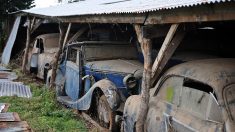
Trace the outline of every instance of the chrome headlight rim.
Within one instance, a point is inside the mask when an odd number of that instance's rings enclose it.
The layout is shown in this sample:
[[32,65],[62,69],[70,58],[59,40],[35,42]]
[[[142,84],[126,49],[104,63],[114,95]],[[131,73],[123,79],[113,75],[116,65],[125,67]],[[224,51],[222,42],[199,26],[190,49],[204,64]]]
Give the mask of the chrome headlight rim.
[[124,77],[123,82],[123,83],[127,88],[128,89],[135,89],[137,86],[138,85],[137,80],[132,74],[128,74],[128,75]]

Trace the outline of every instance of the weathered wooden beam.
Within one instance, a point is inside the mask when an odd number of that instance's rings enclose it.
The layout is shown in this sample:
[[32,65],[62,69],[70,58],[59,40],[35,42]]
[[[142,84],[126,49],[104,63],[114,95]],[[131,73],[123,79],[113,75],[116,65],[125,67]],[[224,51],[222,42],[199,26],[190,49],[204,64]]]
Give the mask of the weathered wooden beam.
[[28,60],[29,47],[31,39],[31,34],[30,36],[31,28],[31,20],[28,16],[28,21],[29,21],[27,29],[27,36],[25,50],[23,59],[22,68],[22,72],[25,73],[26,71],[26,67]]
[[[34,26],[31,28],[31,34],[42,24],[43,20],[41,18],[39,21],[35,22]],[[35,21],[36,21],[36,20],[35,19]]]
[[89,27],[83,27],[77,31],[78,32],[74,34],[73,37],[70,38],[67,43],[70,43],[74,41],[84,33],[88,28]]
[[69,23],[65,36],[63,43],[63,48],[61,49],[63,49],[67,41],[71,28],[72,23]]
[[152,25],[148,26],[143,26],[143,37],[146,38],[150,39],[153,38],[162,37],[166,36],[167,32],[168,33],[170,26],[166,25]]
[[185,33],[186,32],[182,29],[178,29],[179,24],[173,24],[170,29],[162,45],[157,57],[156,58],[154,63],[152,67],[152,73],[151,86],[153,86],[154,82],[158,79],[160,74],[168,61],[171,57],[178,46],[184,37]]
[[139,43],[140,43],[144,58],[144,69],[142,81],[142,86],[141,95],[140,109],[139,113],[141,113],[142,114],[138,114],[137,118],[136,129],[137,132],[143,132],[144,130],[144,124],[148,109],[149,95],[150,84],[152,63],[151,53],[152,49],[152,44],[151,39],[147,39],[143,37],[143,34],[142,29],[140,25],[134,25],[134,26],[137,36]]
[[63,41],[65,34],[65,28],[63,24],[61,23],[59,23],[59,29],[60,33],[59,42],[59,50],[57,51],[52,63],[52,72],[50,85],[50,89],[54,88],[55,84],[54,81],[55,83],[56,75],[56,69],[57,71],[59,57],[62,51],[63,45],[63,43],[64,39]]
[[198,6],[177,8],[175,9],[163,10],[150,12],[146,20],[146,14],[144,13],[138,13],[116,14],[94,15],[93,15],[71,16],[73,17],[56,17],[57,21],[67,22],[78,23],[125,23],[138,24],[142,24],[145,22],[146,25],[153,24],[164,24],[175,23],[196,22],[221,21],[234,20],[235,20],[235,3],[233,2],[224,2],[226,3],[207,4]]
[[30,27],[32,29],[33,29],[36,19],[36,17],[33,17]]

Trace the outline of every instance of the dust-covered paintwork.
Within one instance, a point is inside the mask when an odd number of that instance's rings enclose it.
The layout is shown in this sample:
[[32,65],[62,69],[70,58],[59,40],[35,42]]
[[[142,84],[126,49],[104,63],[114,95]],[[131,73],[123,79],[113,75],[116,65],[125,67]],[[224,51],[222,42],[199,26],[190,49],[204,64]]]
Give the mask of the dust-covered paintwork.
[[[105,95],[108,103],[111,109],[114,110],[123,111],[123,109],[119,108],[126,98],[132,94],[132,91],[138,92],[140,84],[141,77],[143,70],[143,64],[138,61],[136,48],[132,45],[128,43],[124,42],[111,42],[109,41],[100,43],[100,41],[95,42],[93,41],[88,41],[80,43],[72,44],[67,46],[63,55],[58,71],[57,70],[56,84],[58,96],[57,100],[70,107],[80,110],[88,110],[92,103],[92,99],[96,99],[95,95],[99,92],[100,93]],[[128,75],[136,79],[136,86],[132,90],[128,90],[127,86],[125,85],[124,78]]]
[[[173,67],[166,72],[160,79],[155,87],[150,90],[150,98],[148,112],[145,124],[145,130],[151,132],[173,131],[188,132],[196,132],[194,131],[207,132],[209,131],[218,132],[224,131],[231,132],[235,131],[234,109],[235,103],[235,84],[235,59],[210,59],[208,60],[200,60],[183,63]],[[123,131],[130,132],[134,130],[138,115],[138,111],[140,107],[140,96],[135,95],[128,98],[124,107],[123,124]]]
[[[59,40],[59,34],[57,33],[53,33],[51,34],[44,34],[37,37],[36,38],[33,44],[30,44],[33,46],[30,50],[29,52],[28,63],[27,69],[37,74],[37,77],[42,79],[46,79],[46,75],[45,69],[49,69],[49,68],[51,65],[56,52],[58,51],[59,47],[58,48]],[[31,70],[33,69],[34,71]]]

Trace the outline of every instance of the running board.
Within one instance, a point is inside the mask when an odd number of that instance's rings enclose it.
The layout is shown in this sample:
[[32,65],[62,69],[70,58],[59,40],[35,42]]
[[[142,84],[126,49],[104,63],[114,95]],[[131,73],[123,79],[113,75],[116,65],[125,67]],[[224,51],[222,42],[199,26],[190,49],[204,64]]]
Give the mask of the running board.
[[58,96],[57,99],[57,101],[69,107],[74,108],[73,105],[74,107],[75,101],[71,101],[73,100],[68,96]]

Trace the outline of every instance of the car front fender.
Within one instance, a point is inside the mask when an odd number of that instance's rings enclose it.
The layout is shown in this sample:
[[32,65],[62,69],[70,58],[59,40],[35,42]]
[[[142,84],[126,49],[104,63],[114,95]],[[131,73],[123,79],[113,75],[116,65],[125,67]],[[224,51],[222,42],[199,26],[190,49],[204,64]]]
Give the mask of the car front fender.
[[74,108],[80,110],[88,110],[90,108],[92,100],[93,97],[94,99],[95,93],[93,93],[97,90],[103,91],[102,92],[106,97],[110,107],[114,112],[120,105],[121,100],[116,87],[112,82],[106,79],[104,79],[95,83],[84,96],[76,101],[63,101],[63,99],[59,97],[57,97],[57,100],[72,108]]
[[123,118],[123,128],[124,132],[133,132],[133,131],[135,128],[135,123],[136,123],[139,112],[140,107],[141,97],[140,95],[132,95],[134,96],[130,96],[127,100],[124,107]]

